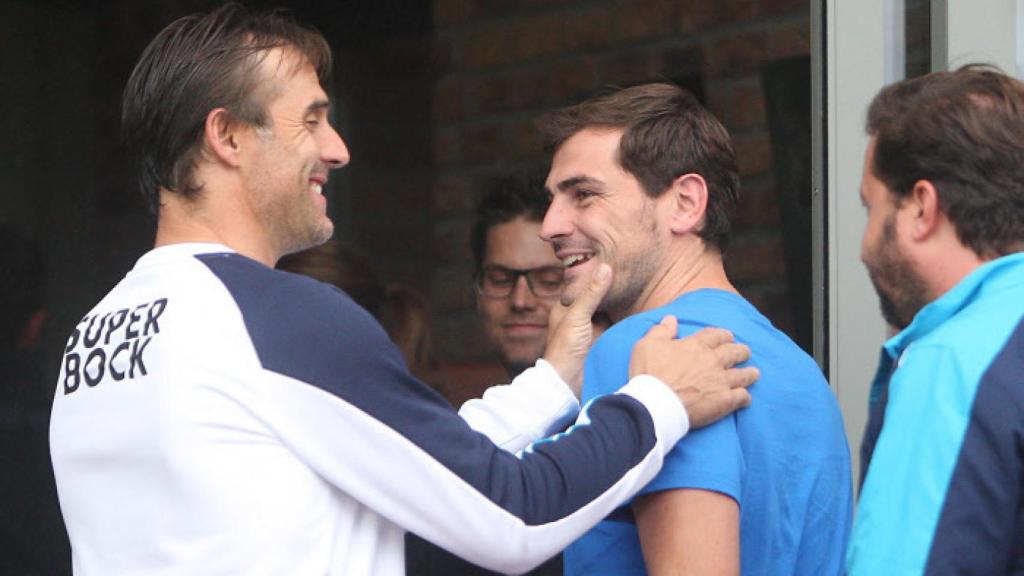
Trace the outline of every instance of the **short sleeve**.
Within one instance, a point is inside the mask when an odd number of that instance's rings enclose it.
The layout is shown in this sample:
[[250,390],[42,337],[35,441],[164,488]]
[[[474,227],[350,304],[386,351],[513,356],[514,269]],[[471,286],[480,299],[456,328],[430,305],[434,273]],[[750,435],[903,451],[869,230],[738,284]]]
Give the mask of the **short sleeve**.
[[[661,472],[641,490],[641,494],[673,489],[690,488],[720,492],[741,503],[742,481],[744,463],[737,430],[736,417],[732,415],[704,428],[693,430],[667,454]],[[660,318],[648,315],[638,315],[621,321],[605,332],[595,344],[585,364],[583,402],[598,396],[612,393],[628,380],[629,363],[633,347]],[[706,325],[679,320],[679,337],[685,337],[705,327]]]

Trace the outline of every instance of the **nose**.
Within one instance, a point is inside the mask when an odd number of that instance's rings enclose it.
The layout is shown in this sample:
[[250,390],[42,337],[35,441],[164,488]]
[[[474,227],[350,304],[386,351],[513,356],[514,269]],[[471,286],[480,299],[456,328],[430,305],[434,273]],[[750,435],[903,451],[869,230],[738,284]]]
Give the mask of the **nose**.
[[321,143],[321,161],[331,169],[335,169],[340,168],[348,164],[350,160],[350,154],[346,144],[339,134],[332,126],[328,125],[328,129],[324,131],[323,141]]
[[513,309],[522,310],[532,309],[536,307],[536,299],[529,287],[526,276],[520,276],[516,281],[512,291],[509,297]]
[[572,226],[566,210],[558,194],[555,194],[543,219],[540,231],[540,237],[544,240],[550,242],[557,238],[570,235],[572,231]]

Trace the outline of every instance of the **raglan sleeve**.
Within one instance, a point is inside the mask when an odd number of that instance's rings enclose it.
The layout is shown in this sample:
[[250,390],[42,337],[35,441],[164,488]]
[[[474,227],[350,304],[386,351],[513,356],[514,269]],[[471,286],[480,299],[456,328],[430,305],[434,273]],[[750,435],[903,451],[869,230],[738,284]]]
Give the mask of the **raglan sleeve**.
[[971,361],[963,362],[962,351],[939,345],[910,346],[904,354],[890,383],[885,418],[862,489],[847,558],[847,572],[854,576],[883,573],[951,574],[999,574],[1012,572],[1012,558],[1020,550],[1019,530],[1022,483],[1024,479],[1020,454],[1024,448],[1024,395],[1019,384],[1024,360],[1020,352],[1023,340],[1018,333],[1016,348],[1009,346],[983,374],[972,374]]
[[496,445],[507,451],[515,453],[525,448],[531,443],[559,432],[573,422],[579,412],[579,403],[572,391],[564,382],[552,366],[543,359],[539,359],[535,364],[514,378],[511,383],[489,387],[480,398],[467,401],[459,408],[459,414],[472,429],[485,435]]
[[410,375],[396,349],[375,320],[348,300],[307,293],[297,307],[293,298],[287,302],[261,301],[259,313],[275,318],[274,307],[288,311],[293,332],[286,336],[273,329],[254,341],[265,378],[250,407],[292,453],[328,482],[392,522],[468,560],[490,569],[512,573],[525,571],[561,550],[647,483],[657,473],[668,450],[688,429],[685,409],[668,387],[652,378],[639,378],[614,394],[590,404],[566,432],[514,456],[474,430],[437,393]]

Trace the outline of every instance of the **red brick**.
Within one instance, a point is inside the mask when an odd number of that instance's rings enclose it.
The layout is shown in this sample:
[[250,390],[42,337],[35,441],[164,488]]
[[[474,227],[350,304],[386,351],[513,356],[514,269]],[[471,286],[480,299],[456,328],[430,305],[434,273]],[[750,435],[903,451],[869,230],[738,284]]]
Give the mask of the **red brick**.
[[487,360],[445,362],[440,365],[444,386],[442,393],[456,408],[466,401],[473,398],[479,398],[488,387],[506,382],[508,377],[503,367],[495,359]]
[[455,70],[455,59],[453,42],[449,35],[434,35],[430,50],[431,54],[431,65],[434,71],[440,73],[449,72]]
[[480,179],[469,176],[458,176],[448,175],[440,178],[434,183],[432,197],[433,202],[432,209],[433,216],[442,218],[446,217],[470,214],[474,211],[478,200],[479,191],[484,186]]
[[549,66],[541,82],[541,98],[540,103],[544,108],[543,112],[555,107],[563,106],[592,92],[600,85],[598,79],[600,74],[598,61],[594,57],[584,56],[570,60],[560,61]]
[[772,233],[746,234],[737,235],[728,247],[725,262],[726,271],[730,279],[735,283],[762,281],[785,278],[785,268],[781,238],[777,231]]
[[773,160],[770,139],[766,130],[738,135],[733,137],[733,142],[736,150],[739,172],[741,176],[746,176],[763,173],[771,169],[773,165]]
[[[765,13],[764,7],[765,1],[770,4],[776,0],[719,0],[711,2],[704,0],[681,0],[677,5],[678,15],[676,19],[678,31],[683,33],[698,32],[728,26],[732,26],[753,20]],[[792,0],[778,0],[782,2],[788,2]]]
[[606,5],[598,5],[584,7],[573,11],[571,15],[562,21],[563,47],[567,51],[605,47],[614,41],[614,24],[610,7]]
[[500,161],[504,159],[506,144],[506,125],[490,122],[467,127],[462,130],[462,141],[461,146],[463,160],[468,164],[481,164],[494,161]]
[[758,0],[758,11],[760,15],[765,16],[799,12],[809,13],[810,7],[808,0]]
[[554,6],[567,4],[578,3],[578,0],[477,0],[475,10],[478,15],[483,16],[496,16],[520,13],[526,9],[534,9],[540,7]]
[[740,195],[735,214],[732,219],[734,234],[741,234],[750,229],[755,228],[777,227],[781,225],[781,214],[776,191],[769,178],[753,179],[753,183],[743,182],[740,189]]
[[435,165],[440,166],[446,166],[454,164],[458,162],[462,159],[462,141],[460,131],[456,129],[451,128],[435,130],[433,141],[433,154]]
[[544,153],[541,135],[541,129],[537,118],[516,121],[506,126],[506,141],[505,154],[508,159],[518,160],[538,157]]
[[598,74],[598,82],[595,89],[610,85],[621,86],[633,85],[642,82],[662,80],[664,76],[663,72],[665,67],[664,51],[660,49],[650,49],[641,51],[617,52],[610,53],[596,61],[596,70]]
[[469,239],[472,222],[468,217],[439,223],[434,225],[433,235],[434,257],[434,263],[442,265],[456,265],[470,262],[472,258]]
[[475,77],[467,81],[467,117],[471,118],[519,110],[537,105],[543,97],[543,69],[532,68],[525,70],[506,71],[499,74]]
[[435,123],[443,124],[457,121],[463,119],[466,115],[462,77],[449,75],[441,78],[434,85],[432,101],[432,116]]
[[559,52],[563,45],[563,39],[562,28],[565,17],[560,13],[543,13],[520,19],[515,22],[510,43],[505,48],[511,52],[511,61],[518,62],[525,61]]
[[677,30],[682,33],[689,33],[701,31],[721,22],[725,19],[725,12],[722,2],[703,0],[684,0],[679,2],[677,22]]
[[739,130],[764,125],[766,120],[764,97],[759,77],[753,75],[736,82],[714,82],[706,85],[707,104],[711,112],[730,130]]
[[470,312],[456,315],[438,316],[433,325],[433,340],[435,353],[438,359],[442,361],[457,359],[485,359],[493,357],[491,349],[487,339],[474,312]]
[[711,43],[705,46],[705,60],[707,64],[707,71],[711,76],[732,75],[754,72],[764,57],[764,39],[763,34],[756,32],[743,32],[719,37]]
[[610,16],[614,24],[612,28],[615,40],[622,42],[655,37],[664,35],[671,31],[675,17],[675,3],[664,0],[631,0],[617,2]]
[[508,48],[516,40],[514,36],[516,32],[514,23],[500,21],[481,24],[453,38],[453,46],[457,67],[462,70],[476,70],[488,68],[504,64],[511,61],[512,53]]
[[799,21],[799,22],[771,28],[765,34],[764,59],[769,60],[774,60],[810,54],[810,26],[808,21]]
[[472,292],[472,272],[468,266],[435,268],[431,280],[431,300],[433,309],[439,313],[447,312],[448,313],[467,310],[475,305]]
[[433,3],[433,22],[436,27],[443,27],[462,23],[468,20],[471,15],[472,4],[466,0],[435,0]]
[[769,319],[775,327],[795,339],[795,327],[796,323],[789,291],[784,284],[776,282],[766,284],[760,283],[741,287],[737,287],[743,296]]

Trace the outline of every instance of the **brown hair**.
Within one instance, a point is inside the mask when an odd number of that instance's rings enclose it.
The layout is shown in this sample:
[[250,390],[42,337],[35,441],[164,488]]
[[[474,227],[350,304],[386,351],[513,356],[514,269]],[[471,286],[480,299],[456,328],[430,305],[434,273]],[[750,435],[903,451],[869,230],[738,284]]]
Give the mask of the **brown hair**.
[[122,98],[122,137],[127,151],[134,156],[138,164],[141,192],[154,215],[159,209],[159,187],[193,198],[203,186],[194,180],[194,170],[200,155],[205,119],[211,110],[224,107],[234,119],[261,127],[266,125],[266,105],[272,94],[258,88],[262,78],[257,68],[270,49],[285,47],[293,49],[315,68],[322,85],[327,82],[331,67],[331,52],[326,40],[316,31],[299,25],[282,11],[251,13],[241,4],[229,3],[208,14],[196,14],[178,19],[159,33],[144,51],[128,81]]
[[487,247],[487,236],[491,228],[521,217],[532,222],[541,223],[550,204],[550,199],[544,188],[543,176],[539,173],[531,171],[510,174],[496,179],[491,187],[478,204],[470,238],[475,273],[480,274]]
[[916,182],[926,180],[933,184],[938,194],[940,208],[954,225],[959,241],[984,259],[1024,250],[1024,84],[993,67],[975,64],[965,66],[953,72],[937,72],[891,85],[876,96],[868,112],[867,131],[876,141],[872,171],[899,203],[911,192]]
[[707,183],[709,191],[704,225],[698,234],[706,244],[720,251],[724,250],[731,236],[730,216],[738,202],[739,180],[735,154],[729,135],[724,126],[689,93],[677,86],[666,83],[653,83],[615,90],[554,112],[544,124],[547,147],[553,152],[574,134],[586,128],[623,128],[617,159],[622,168],[635,176],[648,196],[657,197],[666,191],[675,178],[683,174],[694,173],[701,175]]

